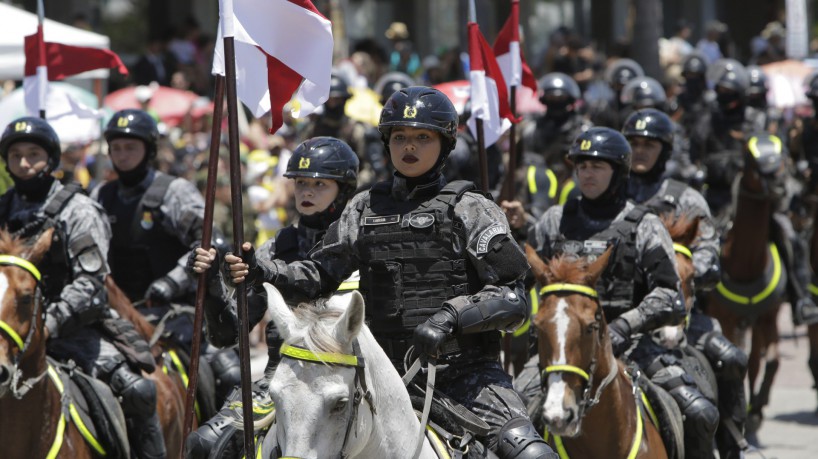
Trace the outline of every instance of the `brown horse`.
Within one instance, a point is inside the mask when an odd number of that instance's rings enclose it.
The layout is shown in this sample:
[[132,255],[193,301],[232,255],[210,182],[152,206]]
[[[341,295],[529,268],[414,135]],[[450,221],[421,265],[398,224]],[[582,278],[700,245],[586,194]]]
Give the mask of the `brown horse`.
[[[762,417],[762,408],[768,403],[771,386],[779,365],[779,359],[777,317],[782,302],[787,273],[778,254],[778,248],[770,243],[771,237],[770,225],[775,204],[780,197],[775,191],[781,188],[783,162],[777,173],[761,174],[758,159],[761,154],[750,145],[745,152],[743,171],[738,184],[738,194],[733,222],[726,236],[721,255],[722,281],[709,295],[706,312],[720,322],[724,335],[738,346],[746,350],[746,337],[749,327],[752,336],[748,359],[748,376],[750,399],[748,434],[753,434],[760,424]],[[756,381],[760,373],[762,360],[766,363],[761,385],[756,390]]]
[[9,236],[6,232],[0,231],[0,329],[0,442],[3,458],[44,458],[53,452],[57,458],[86,458],[99,457],[85,441],[75,423],[68,422],[64,414],[60,392],[51,377],[47,376],[46,343],[44,332],[44,302],[38,283],[40,274],[35,267],[49,248],[53,230],[49,230],[41,235],[32,246],[25,246],[23,241]]
[[606,266],[611,253],[610,249],[590,265],[584,260],[572,261],[564,257],[558,257],[547,263],[540,259],[533,248],[526,246],[526,253],[537,281],[544,286],[540,293],[540,308],[532,322],[538,331],[538,351],[545,397],[542,408],[542,417],[552,437],[550,441],[562,455],[578,458],[668,458],[667,453],[659,432],[640,405],[639,397],[640,391],[628,375],[623,364],[614,357],[602,310],[593,287]]

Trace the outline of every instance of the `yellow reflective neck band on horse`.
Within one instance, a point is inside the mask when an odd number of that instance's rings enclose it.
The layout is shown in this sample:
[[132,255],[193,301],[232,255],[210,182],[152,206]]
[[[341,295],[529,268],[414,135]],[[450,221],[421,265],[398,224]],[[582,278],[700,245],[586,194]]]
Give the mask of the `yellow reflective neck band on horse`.
[[748,297],[732,292],[725,286],[723,282],[719,282],[716,287],[717,291],[723,296],[729,300],[739,304],[757,304],[764,300],[772,294],[777,286],[781,278],[781,260],[776,245],[771,243],[770,248],[773,264],[773,273],[769,283],[761,292],[752,297]]
[[560,283],[552,284],[543,287],[540,291],[540,296],[542,296],[550,293],[569,292],[579,293],[594,298],[599,298],[596,290],[590,287],[578,284]]
[[0,265],[13,265],[22,268],[28,272],[39,282],[41,279],[41,275],[39,270],[30,262],[22,258],[10,255],[0,255]]
[[[757,136],[753,136],[748,142],[748,148],[752,155],[756,158],[760,158],[760,152],[757,145],[759,140]],[[782,151],[782,142],[778,136],[770,135],[766,138],[775,145],[775,150],[776,154],[780,155]]]
[[546,367],[543,371],[543,376],[549,373],[558,372],[566,372],[576,374],[588,381],[590,380],[588,373],[580,368],[572,365],[552,365]]
[[357,356],[336,353],[316,352],[301,348],[283,344],[280,349],[280,353],[285,356],[300,360],[320,363],[335,364],[347,366],[359,366],[359,361]]
[[24,343],[23,339],[20,336],[15,330],[4,321],[0,321],[0,328],[4,331],[10,336],[17,346],[20,351],[23,351]]
[[692,253],[689,248],[683,245],[677,243],[673,243],[674,250],[678,253],[684,255],[688,258],[692,260]]

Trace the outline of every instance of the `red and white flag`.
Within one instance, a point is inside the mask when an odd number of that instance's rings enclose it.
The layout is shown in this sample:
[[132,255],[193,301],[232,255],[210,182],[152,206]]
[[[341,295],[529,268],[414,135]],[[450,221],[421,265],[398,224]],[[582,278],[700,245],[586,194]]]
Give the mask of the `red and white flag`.
[[469,44],[471,101],[471,115],[468,125],[472,133],[477,136],[476,122],[478,118],[483,120],[484,142],[486,147],[494,144],[505,131],[511,126],[511,122],[516,121],[510,109],[508,91],[502,74],[492,51],[475,22],[468,22]]
[[330,21],[323,16],[309,0],[220,0],[221,19],[213,67],[213,74],[224,75],[225,64],[222,37],[233,36],[236,58],[236,86],[238,98],[251,109],[257,118],[270,111],[272,116],[271,132],[275,132],[283,125],[283,106],[292,100],[293,117],[307,116],[328,99],[332,64],[333,40]]
[[[114,52],[104,49],[66,45],[58,43],[44,42],[42,38],[42,27],[39,25],[37,33],[25,37],[24,47],[26,58],[24,69],[24,86],[26,106],[30,115],[37,116],[40,110],[45,110],[49,117],[55,114],[47,108],[47,81],[58,81],[70,76],[92,70],[106,68],[116,68],[125,75],[129,73],[120,59]],[[94,111],[72,100],[73,106],[77,108],[76,115],[82,118],[97,115]],[[59,113],[60,117],[67,113]]]
[[493,49],[498,64],[503,74],[507,87],[524,85],[529,88],[535,93],[537,92],[537,83],[532,71],[527,64],[521,52],[519,40],[519,0],[512,0],[511,12],[507,20],[497,36]]

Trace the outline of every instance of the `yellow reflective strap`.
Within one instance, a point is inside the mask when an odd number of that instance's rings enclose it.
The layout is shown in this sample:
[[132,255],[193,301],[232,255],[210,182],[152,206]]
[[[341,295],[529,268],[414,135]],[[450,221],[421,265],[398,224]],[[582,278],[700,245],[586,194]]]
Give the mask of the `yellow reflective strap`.
[[771,243],[770,248],[773,264],[773,273],[769,283],[761,292],[752,297],[748,297],[732,292],[721,281],[717,284],[716,288],[719,293],[726,298],[738,304],[756,304],[761,302],[772,294],[780,281],[782,272],[780,255],[776,246]]
[[69,410],[71,418],[85,440],[99,455],[106,456],[107,453],[90,431],[82,420],[74,404],[70,402],[69,406]]
[[530,165],[527,171],[527,181],[530,195],[536,194],[538,190],[536,182],[536,166]]
[[[252,409],[255,414],[259,414],[264,415],[268,414],[274,410],[275,406],[273,402],[271,402],[268,404],[256,404],[254,400],[253,404]],[[243,408],[243,404],[240,400],[235,402],[231,402],[229,405],[229,408],[239,410]]]
[[281,355],[287,356],[299,360],[321,363],[345,365],[346,366],[358,366],[358,357],[353,355],[339,354],[340,353],[315,352],[302,348],[291,346],[285,343],[281,346],[280,351]]
[[346,281],[342,283],[338,287],[337,291],[345,291],[358,290],[359,288],[359,281]]
[[177,372],[179,373],[182,379],[185,388],[187,388],[189,380],[187,373],[181,360],[175,350],[171,349],[172,350],[168,350],[168,354],[169,354]]
[[560,436],[556,435],[554,435],[554,441],[557,451],[560,456],[561,459],[569,459],[569,456],[564,446]]
[[684,255],[688,258],[692,260],[692,253],[689,248],[681,244],[675,243],[673,243],[674,250],[678,253],[680,253]]
[[814,283],[809,283],[808,285],[808,289],[811,294],[818,296],[818,285],[812,284]]
[[426,438],[430,438],[433,448],[437,454],[440,459],[451,459],[446,446],[441,440],[439,436],[431,426],[427,425],[426,429],[428,433]]
[[47,370],[50,377],[54,383],[60,394],[62,395],[64,391],[64,387],[62,382],[57,371],[53,366],[49,364]]
[[54,441],[45,459],[55,459],[58,455],[60,451],[63,441],[65,431],[66,423],[66,419],[64,414],[61,414],[59,422],[57,428]]
[[657,427],[659,427],[659,422],[654,410],[647,397],[644,391],[640,390],[640,394],[643,405],[647,410],[651,420],[653,424]]
[[543,377],[548,373],[557,372],[566,372],[576,374],[580,376],[586,380],[586,381],[590,380],[588,373],[578,367],[571,365],[552,365],[548,366],[542,371]]
[[572,180],[568,180],[563,186],[562,190],[560,194],[559,204],[564,205],[568,198],[570,193],[575,188],[575,182]]
[[[748,142],[748,148],[752,155],[756,158],[760,158],[760,153],[757,146],[758,140],[759,140],[757,136],[753,136]],[[782,142],[780,138],[774,135],[770,135],[766,138],[775,145],[775,152],[780,155],[783,150],[782,147]]]
[[549,198],[553,199],[557,196],[558,184],[557,178],[552,170],[547,168],[546,171],[546,175],[548,176],[550,184],[549,186],[549,190],[548,194]]
[[530,327],[530,318],[529,318],[519,327],[514,331],[512,336],[514,337],[518,337],[522,336],[527,333]]
[[635,459],[639,451],[640,446],[642,441],[643,429],[643,422],[642,413],[637,400],[636,404],[637,420],[636,430],[632,446],[628,455],[626,459]]
[[0,255],[0,265],[10,265],[17,266],[25,270],[31,274],[38,282],[41,280],[41,275],[39,270],[30,262],[22,258],[10,255]]
[[546,285],[540,291],[541,296],[551,293],[566,292],[570,292],[579,293],[594,298],[598,297],[596,290],[590,287],[578,284],[560,283]]
[[0,328],[4,331],[10,336],[17,346],[20,351],[23,351],[24,343],[23,339],[20,336],[13,328],[4,321],[0,320]]

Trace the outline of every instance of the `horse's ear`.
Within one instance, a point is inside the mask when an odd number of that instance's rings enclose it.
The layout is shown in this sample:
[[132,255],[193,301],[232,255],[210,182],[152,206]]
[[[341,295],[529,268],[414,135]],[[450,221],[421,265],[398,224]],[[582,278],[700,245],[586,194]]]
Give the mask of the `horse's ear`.
[[296,319],[294,314],[283,298],[279,291],[270,283],[263,284],[267,294],[268,304],[268,310],[271,314],[273,320],[281,337],[286,341],[291,335],[291,329]]
[[339,343],[349,343],[357,336],[363,326],[365,313],[364,300],[361,294],[356,289],[348,294],[350,301],[335,326],[335,336]]
[[35,265],[39,264],[45,254],[49,249],[51,245],[54,228],[49,228],[49,229],[40,234],[40,235],[31,247],[31,248],[26,251],[23,257]]
[[693,217],[692,216],[688,218],[688,224],[685,229],[683,236],[681,239],[685,246],[690,246],[695,240],[698,235],[699,229],[702,219],[703,218],[699,216]]
[[544,285],[548,284],[546,272],[547,267],[546,264],[531,245],[525,243],[525,248],[526,256],[536,280],[541,284]]
[[614,246],[612,245],[588,267],[586,278],[589,286],[594,286],[596,283],[599,277],[607,266],[609,260],[614,250]]

